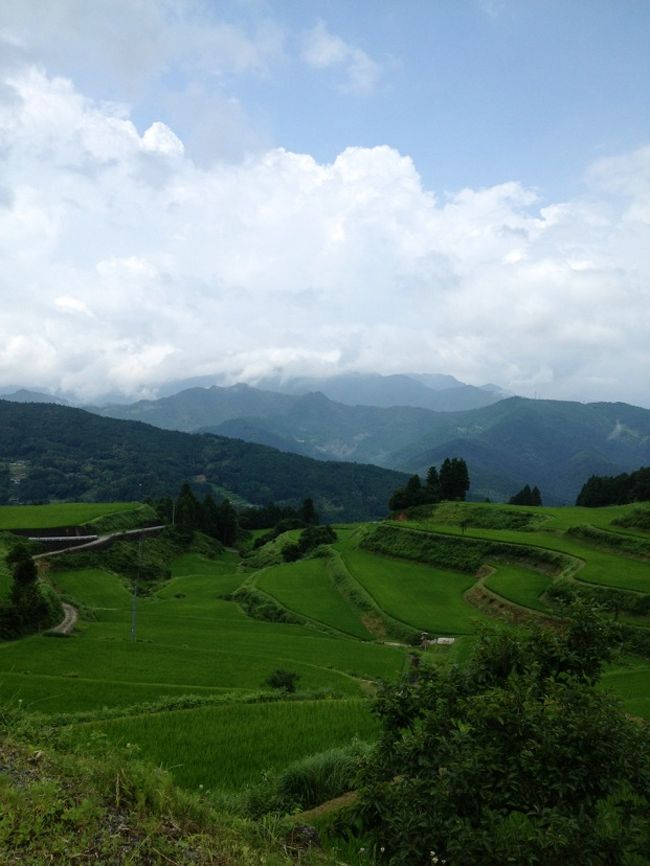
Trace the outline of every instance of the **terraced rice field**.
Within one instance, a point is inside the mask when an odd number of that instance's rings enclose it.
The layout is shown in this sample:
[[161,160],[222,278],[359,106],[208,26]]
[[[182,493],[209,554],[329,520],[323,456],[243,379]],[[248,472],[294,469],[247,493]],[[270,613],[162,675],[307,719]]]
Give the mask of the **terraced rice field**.
[[[0,699],[46,714],[119,708],[190,694],[229,701],[195,709],[135,714],[131,710],[119,718],[70,726],[70,736],[106,739],[115,749],[136,743],[145,757],[169,767],[181,784],[230,791],[257,780],[266,769],[280,768],[296,758],[347,742],[355,735],[367,740],[375,737],[375,724],[365,699],[372,681],[395,678],[406,668],[409,649],[380,644],[364,627],[359,610],[341,594],[330,578],[325,558],[270,566],[278,552],[271,548],[259,558],[253,581],[279,604],[313,621],[306,626],[253,619],[228,598],[252,572],[242,570],[238,555],[228,552],[213,560],[192,552],[171,562],[171,580],[147,593],[141,584],[137,601],[137,640],[131,641],[132,583],[100,567],[52,572],[54,584],[81,607],[82,616],[73,639],[57,639],[36,635],[17,641],[0,643]],[[489,618],[466,601],[465,594],[475,583],[477,576],[359,549],[364,529],[340,528],[337,547],[354,581],[366,591],[385,615],[421,631],[459,637],[454,647],[430,649],[426,659],[435,664],[463,663],[470,651],[478,625]],[[610,523],[623,509],[543,509],[532,522],[518,518],[519,529],[504,527],[510,518],[494,506],[494,523],[485,505],[475,526],[459,524],[472,507],[452,503],[438,515],[447,522],[422,521],[401,525],[456,538],[460,535],[538,547],[571,555],[582,564],[576,575],[580,581],[650,592],[650,563],[596,547],[564,533],[569,526],[587,522],[615,532]],[[526,567],[521,561],[503,562],[497,558],[488,562],[496,571],[484,578],[486,587],[509,602],[538,611],[546,610],[542,595],[554,577]],[[620,696],[629,712],[650,717],[650,663],[634,660],[609,668],[602,686]],[[263,688],[266,678],[278,667],[299,674],[299,689],[335,692],[339,699],[246,703],[250,694]],[[94,516],[83,505],[74,516],[75,523]],[[0,591],[9,587],[7,571],[0,570]],[[340,633],[319,631],[319,622]],[[51,525],[63,521],[59,510]]]
[[261,572],[256,582],[260,588],[271,595],[290,610],[363,640],[368,640],[373,637],[362,624],[357,614],[342,597],[333,584],[327,572],[326,559],[320,558],[275,566]]
[[552,578],[539,572],[513,565],[500,563],[489,563],[496,570],[486,578],[484,582],[487,588],[498,595],[519,605],[541,611],[548,611],[548,606],[540,598],[552,582]]
[[0,531],[24,528],[48,528],[82,524],[100,517],[116,513],[141,508],[141,502],[114,502],[112,503],[61,503],[42,505],[6,505],[0,506]]
[[342,549],[342,555],[347,567],[356,580],[367,590],[381,608],[392,617],[417,629],[440,634],[467,634],[475,632],[477,620],[485,619],[483,615],[464,600],[463,594],[475,584],[475,578],[470,575],[434,568],[428,565],[375,555],[361,549]]
[[38,635],[0,645],[0,699],[23,700],[23,706],[45,712],[90,709],[107,704],[131,704],[160,695],[218,693],[224,689],[257,690],[276,667],[297,671],[302,689],[326,689],[349,695],[363,695],[367,679],[390,678],[398,674],[404,665],[404,654],[396,649],[344,638],[338,639],[301,626],[252,620],[235,604],[220,597],[237,586],[242,578],[234,569],[238,560],[230,553],[216,560],[205,560],[195,555],[174,562],[175,577],[156,594],[137,599],[137,641],[131,641],[131,595],[122,578],[99,569],[57,573],[56,582],[89,613],[80,623],[76,637],[61,640]]
[[281,768],[307,755],[349,743],[353,737],[369,741],[377,736],[377,722],[370,713],[367,701],[359,700],[305,701],[246,704],[227,704],[188,710],[182,710],[73,726],[71,736],[78,742],[101,735],[117,747],[137,746],[142,755],[170,769],[178,783],[191,788],[234,790],[260,780],[263,772]]

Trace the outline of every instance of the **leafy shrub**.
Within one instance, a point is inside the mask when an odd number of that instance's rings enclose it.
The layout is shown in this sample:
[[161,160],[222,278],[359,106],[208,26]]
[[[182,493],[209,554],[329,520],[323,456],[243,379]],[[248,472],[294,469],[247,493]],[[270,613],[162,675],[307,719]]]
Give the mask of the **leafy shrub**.
[[329,525],[322,526],[308,526],[302,532],[297,542],[288,544],[283,547],[282,552],[283,557],[286,562],[291,562],[296,561],[317,548],[322,545],[327,545],[333,543],[337,538],[335,530]]
[[288,693],[294,693],[296,690],[297,682],[301,676],[295,672],[288,671],[283,669],[277,669],[265,680],[265,684],[272,688],[284,691]]
[[363,830],[369,834],[381,861],[396,866],[430,866],[433,855],[457,866],[489,866],[570,863],[579,866],[644,863],[650,839],[647,817],[650,800],[650,739],[647,728],[627,718],[609,698],[594,688],[604,662],[609,658],[615,633],[586,606],[577,608],[562,633],[544,630],[525,636],[508,631],[481,635],[474,657],[465,668],[425,669],[409,680],[383,688],[375,708],[384,728],[380,741],[364,770],[358,814]]
[[650,531],[650,507],[636,507],[622,516],[612,520],[612,524],[627,527],[640,529]]
[[281,772],[267,775],[263,781],[245,792],[242,805],[243,810],[249,817],[258,818],[270,812],[288,813],[310,809],[345,793],[355,787],[360,767],[371,750],[371,745],[359,741],[355,741],[347,746],[330,749],[324,752],[309,756],[291,765]]
[[580,525],[568,528],[567,534],[581,539],[601,548],[625,553],[637,557],[646,559],[650,558],[650,541],[595,528],[589,525]]

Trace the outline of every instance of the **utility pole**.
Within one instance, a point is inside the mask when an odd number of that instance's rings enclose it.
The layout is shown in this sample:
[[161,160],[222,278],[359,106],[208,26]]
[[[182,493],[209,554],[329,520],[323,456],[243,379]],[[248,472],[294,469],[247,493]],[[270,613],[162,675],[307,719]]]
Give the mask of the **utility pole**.
[[143,544],[144,538],[144,533],[141,533],[138,548],[138,555],[136,576],[133,582],[131,628],[131,641],[135,642],[137,633],[137,601],[138,583],[140,576],[140,571],[142,559]]

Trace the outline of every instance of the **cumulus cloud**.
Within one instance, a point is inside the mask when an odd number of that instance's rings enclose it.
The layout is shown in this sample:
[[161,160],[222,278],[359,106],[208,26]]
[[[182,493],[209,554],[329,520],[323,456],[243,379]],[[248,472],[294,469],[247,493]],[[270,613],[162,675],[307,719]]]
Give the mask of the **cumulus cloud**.
[[386,146],[346,149],[330,163],[276,148],[238,162],[198,166],[187,154],[177,133],[159,120],[140,130],[124,106],[97,103],[83,95],[70,81],[33,66],[5,71],[4,82],[9,97],[0,103],[0,133],[4,164],[0,225],[0,297],[0,386],[19,382],[70,391],[89,401],[112,390],[134,397],[151,393],[166,380],[213,373],[251,381],[272,370],[320,373],[344,369],[445,371],[472,382],[494,381],[521,393],[567,398],[647,400],[650,264],[649,186],[650,148],[610,158],[587,171],[584,194],[568,202],[540,203],[535,192],[515,182],[437,196],[424,187],[411,159]]
[[323,21],[319,21],[316,26],[303,35],[301,57],[307,65],[317,69],[339,69],[345,74],[339,88],[344,91],[362,94],[370,93],[376,87],[381,75],[381,65],[361,49],[346,42],[339,36],[330,32]]

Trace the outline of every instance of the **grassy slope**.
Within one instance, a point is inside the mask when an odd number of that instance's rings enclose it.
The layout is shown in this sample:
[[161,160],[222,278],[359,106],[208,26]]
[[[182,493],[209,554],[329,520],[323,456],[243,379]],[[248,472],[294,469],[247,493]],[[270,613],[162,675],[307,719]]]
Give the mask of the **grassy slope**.
[[136,502],[86,503],[61,503],[35,506],[31,505],[0,506],[0,531],[24,528],[47,528],[82,524],[101,517],[140,508],[141,504]]
[[552,582],[552,578],[539,572],[506,563],[490,563],[495,569],[494,573],[488,576],[485,581],[485,586],[493,592],[519,605],[541,611],[547,611],[548,607],[540,598]]
[[362,624],[356,614],[334,587],[327,573],[325,559],[320,558],[275,566],[260,573],[256,581],[259,587],[274,597],[284,606],[293,611],[326,624],[363,640],[371,639],[371,635]]
[[[133,749],[112,749],[99,758],[39,748],[38,736],[33,743],[21,742],[0,734],[0,762],[4,771],[0,776],[0,862],[5,866],[42,866],[55,863],[59,866],[99,863],[114,866],[164,866],[186,864],[197,866],[285,866],[296,862],[280,844],[281,832],[275,840],[250,823],[219,814],[204,796],[175,788],[168,774],[158,768],[147,767],[135,759]],[[333,858],[319,852],[300,858],[303,863],[334,863]]]

